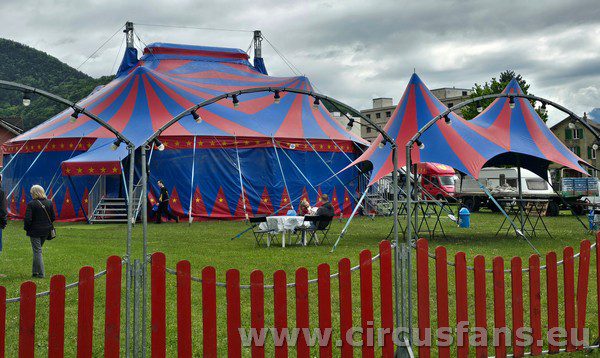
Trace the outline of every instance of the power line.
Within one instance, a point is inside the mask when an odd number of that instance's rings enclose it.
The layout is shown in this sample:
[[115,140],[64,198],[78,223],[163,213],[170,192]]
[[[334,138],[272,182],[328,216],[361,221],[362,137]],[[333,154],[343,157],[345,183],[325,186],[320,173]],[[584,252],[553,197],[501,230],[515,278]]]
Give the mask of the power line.
[[156,24],[135,23],[133,24],[137,26],[160,27],[170,28],[191,29],[200,30],[217,31],[238,32],[253,33],[253,30],[234,29],[218,28],[200,27],[188,26],[178,25]]

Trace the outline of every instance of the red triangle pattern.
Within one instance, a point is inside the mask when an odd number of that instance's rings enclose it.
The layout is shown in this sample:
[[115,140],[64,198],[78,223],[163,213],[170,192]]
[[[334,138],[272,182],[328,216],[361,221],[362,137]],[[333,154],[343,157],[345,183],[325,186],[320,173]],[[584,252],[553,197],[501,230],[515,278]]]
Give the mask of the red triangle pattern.
[[[88,215],[90,215],[90,213],[87,213],[89,200],[89,192],[87,188],[86,187],[82,198],[82,206]],[[79,208],[78,217],[83,217],[84,215],[82,208]]]
[[345,190],[344,195],[344,201],[342,206],[342,210],[344,217],[350,217],[351,214],[353,210],[352,204],[349,193],[347,190]]
[[74,217],[75,217],[75,212],[73,204],[71,197],[69,188],[67,186],[64,199],[61,212],[59,218],[62,219],[70,219]]
[[9,210],[12,216],[18,216],[16,201],[15,194],[13,191],[13,195],[12,193],[10,200]]
[[177,216],[181,216],[185,213],[184,212],[178,193],[176,187],[173,187],[172,191],[170,196],[169,205],[173,214]]
[[274,212],[272,203],[271,202],[266,186],[265,186],[261,197],[261,201],[259,205],[257,210],[257,214],[264,215],[270,215]]
[[24,217],[26,212],[27,205],[25,189],[23,187],[22,190],[21,196],[19,202],[19,215],[20,217]]
[[211,218],[222,219],[226,219],[231,218],[231,213],[222,187],[219,187],[219,190],[215,199],[215,202],[213,206],[213,209],[210,216]]
[[200,191],[198,187],[196,187],[193,197],[192,208],[192,216],[195,218],[208,218],[208,215],[207,210]]
[[281,198],[279,209],[277,213],[277,215],[284,215],[286,214],[288,210],[292,209],[294,208],[290,205],[291,199],[285,187],[284,188]]
[[[236,219],[246,219],[246,220],[253,216],[252,210],[247,194],[246,190],[244,188],[244,195],[240,194],[234,215],[235,220]],[[245,203],[246,211],[244,211],[244,201]]]
[[310,205],[310,198],[307,191],[306,187],[304,187],[302,193],[301,201],[303,200],[307,200],[309,203]]
[[334,213],[336,216],[340,214],[341,212],[338,199],[336,192],[336,188],[334,186],[333,192],[331,196],[330,200],[334,209]]
[[318,195],[316,203],[315,202],[314,207],[320,207],[322,204],[319,199],[322,195],[321,187],[320,185],[317,189],[318,191]]

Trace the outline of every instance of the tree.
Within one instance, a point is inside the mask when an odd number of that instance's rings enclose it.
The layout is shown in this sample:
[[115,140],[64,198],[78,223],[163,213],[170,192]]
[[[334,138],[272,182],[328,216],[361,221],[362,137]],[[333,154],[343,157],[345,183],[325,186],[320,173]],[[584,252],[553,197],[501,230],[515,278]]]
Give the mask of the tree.
[[[528,92],[530,86],[520,74],[516,74],[513,70],[506,70],[500,74],[499,79],[493,77],[490,82],[485,82],[485,85],[474,84],[473,91],[470,97],[473,98],[491,94],[500,94],[514,77],[516,79],[524,93],[527,94],[534,95]],[[480,113],[477,110],[478,105],[475,103],[462,107],[462,112],[463,118],[469,120],[475,117]],[[536,108],[536,111],[543,121],[547,121],[548,117],[546,113],[541,113],[540,108]],[[480,105],[485,108],[493,102],[493,99],[480,101]],[[535,108],[535,101],[531,101],[532,106]]]

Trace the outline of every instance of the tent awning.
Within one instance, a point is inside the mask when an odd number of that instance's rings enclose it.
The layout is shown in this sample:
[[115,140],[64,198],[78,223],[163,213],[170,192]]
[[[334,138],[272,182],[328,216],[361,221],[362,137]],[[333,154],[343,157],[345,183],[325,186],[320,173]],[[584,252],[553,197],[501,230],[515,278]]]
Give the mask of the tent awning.
[[122,172],[121,161],[128,156],[128,152],[124,144],[115,150],[112,150],[111,145],[114,140],[105,138],[103,139],[98,139],[87,152],[81,154],[63,162],[61,166],[62,174],[66,176],[103,175],[120,175]]

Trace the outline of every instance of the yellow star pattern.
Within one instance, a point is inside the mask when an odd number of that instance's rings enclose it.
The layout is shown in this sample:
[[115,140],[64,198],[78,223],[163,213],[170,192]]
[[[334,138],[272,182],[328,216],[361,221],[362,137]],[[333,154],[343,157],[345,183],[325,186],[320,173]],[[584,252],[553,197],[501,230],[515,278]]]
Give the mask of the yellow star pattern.
[[81,168],[77,168],[77,172],[80,173],[84,172],[83,171],[83,169]]

